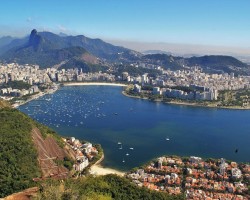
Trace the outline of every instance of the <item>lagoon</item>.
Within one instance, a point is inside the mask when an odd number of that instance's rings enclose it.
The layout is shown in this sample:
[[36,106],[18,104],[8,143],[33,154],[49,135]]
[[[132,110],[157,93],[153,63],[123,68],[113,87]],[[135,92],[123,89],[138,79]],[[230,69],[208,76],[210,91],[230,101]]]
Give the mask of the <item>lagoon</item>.
[[[149,161],[154,158],[162,155],[195,156],[219,158],[223,157],[227,159],[242,162],[250,162],[250,110],[235,110],[195,107],[179,105],[173,105],[126,97],[122,93],[122,87],[102,86],[69,86],[63,87],[53,94],[46,95],[19,107],[20,110],[40,122],[54,129],[62,136],[70,136],[89,141],[93,143],[100,143],[104,149],[105,157],[102,166],[115,168],[121,170],[128,170],[134,167],[139,166]],[[238,152],[234,151],[238,148]]]

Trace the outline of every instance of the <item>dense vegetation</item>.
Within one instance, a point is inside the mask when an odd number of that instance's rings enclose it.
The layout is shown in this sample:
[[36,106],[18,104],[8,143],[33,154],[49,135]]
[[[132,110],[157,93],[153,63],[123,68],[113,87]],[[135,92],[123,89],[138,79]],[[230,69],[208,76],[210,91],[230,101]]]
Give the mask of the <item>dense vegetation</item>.
[[101,71],[104,72],[109,68],[107,66],[103,66],[98,64],[90,64],[82,61],[82,60],[74,58],[74,59],[69,60],[69,61],[61,66],[61,68],[66,69],[70,69],[74,68],[83,69],[81,70],[85,73],[91,72],[92,73]]
[[6,88],[11,87],[13,89],[20,89],[18,90],[26,89],[26,90],[30,88],[31,86],[31,85],[25,82],[21,81],[10,81],[7,83],[3,83],[5,84],[0,85],[0,89],[2,88]]
[[69,200],[73,199],[88,200],[109,200],[113,199],[118,200],[137,200],[141,199],[146,200],[150,200],[154,199],[161,200],[171,200],[184,199],[183,195],[177,196],[170,196],[165,193],[160,192],[156,192],[145,188],[140,188],[135,185],[128,180],[124,178],[113,175],[108,175],[104,176],[96,177],[91,177],[76,179],[67,180],[63,183],[54,181],[52,182],[43,183],[41,191],[38,195],[37,200],[61,200],[65,199]]
[[[0,197],[3,197],[12,193],[25,189],[34,185],[35,184],[32,179],[41,176],[41,172],[38,165],[37,158],[37,152],[33,143],[31,133],[32,128],[37,127],[40,131],[44,138],[50,135],[55,138],[59,146],[63,147],[63,143],[60,136],[56,134],[56,132],[45,126],[35,121],[19,111],[11,108],[5,101],[0,101],[0,169]],[[60,163],[69,169],[73,168],[72,167],[72,160],[66,157]]]
[[220,106],[229,106],[227,107],[234,106],[245,107],[249,106],[249,104],[250,90],[244,89],[240,90],[230,90],[220,91],[219,96],[218,98],[220,102]]
[[149,54],[144,56],[143,59],[148,62],[152,62],[152,64],[156,64],[155,63],[162,65],[165,69],[177,70],[182,69],[182,64],[184,64],[179,61],[184,59],[181,57],[175,57],[171,55],[163,54]]
[[187,66],[190,67],[194,66],[198,66],[203,69],[204,72],[209,73],[229,73],[233,72],[237,75],[243,75],[250,74],[250,68],[247,64],[242,62],[235,58],[230,56],[214,55],[187,58],[181,57],[176,57],[171,55],[163,54],[149,54],[151,55],[146,55],[142,58],[149,62],[155,61],[153,62],[161,65],[166,69],[176,70],[180,69],[184,69],[183,66]]
[[32,141],[31,134],[33,123],[31,119],[17,110],[9,108],[4,108],[0,110],[0,176],[0,197],[3,197],[7,195],[24,189],[33,185],[32,178],[40,176],[40,172],[37,161],[37,153]]

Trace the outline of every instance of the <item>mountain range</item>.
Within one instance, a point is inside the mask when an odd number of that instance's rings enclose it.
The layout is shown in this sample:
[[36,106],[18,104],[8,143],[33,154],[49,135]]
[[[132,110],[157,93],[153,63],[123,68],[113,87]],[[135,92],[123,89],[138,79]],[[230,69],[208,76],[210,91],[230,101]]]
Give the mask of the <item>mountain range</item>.
[[75,68],[82,68],[86,72],[94,70],[107,69],[107,67],[119,64],[128,65],[132,63],[143,63],[161,66],[166,69],[170,69],[174,70],[181,69],[185,69],[192,66],[198,66],[202,68],[204,72],[213,73],[230,73],[250,75],[250,66],[240,61],[233,57],[229,56],[214,55],[210,56],[188,57],[173,56],[170,52],[152,51],[148,51],[146,55],[126,48],[110,44],[100,39],[92,39],[82,35],[74,36],[70,36],[60,33],[59,35],[49,32],[38,32],[34,28],[28,37],[20,38],[4,37],[0,38],[0,60],[7,62],[17,62],[21,64],[37,64],[42,68],[50,67]]

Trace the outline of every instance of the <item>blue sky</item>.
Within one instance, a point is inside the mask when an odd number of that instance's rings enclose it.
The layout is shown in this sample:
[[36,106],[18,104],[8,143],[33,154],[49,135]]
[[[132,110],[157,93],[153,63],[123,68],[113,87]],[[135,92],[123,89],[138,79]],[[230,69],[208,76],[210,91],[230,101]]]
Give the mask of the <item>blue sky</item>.
[[250,0],[44,0],[43,0],[1,0],[0,23],[0,36],[6,35],[21,36],[28,34],[34,28],[40,31],[64,32],[68,34],[82,34],[90,37],[114,40],[134,41],[141,42],[160,42],[186,44],[194,44],[224,46],[233,46],[237,47],[250,48]]

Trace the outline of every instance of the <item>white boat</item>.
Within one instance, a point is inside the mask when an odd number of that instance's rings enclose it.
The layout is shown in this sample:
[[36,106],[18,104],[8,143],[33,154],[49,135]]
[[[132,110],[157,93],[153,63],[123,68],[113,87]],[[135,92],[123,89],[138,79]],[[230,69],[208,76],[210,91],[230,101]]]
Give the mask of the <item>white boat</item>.
[[122,162],[124,163],[125,162],[124,158]]
[[130,147],[130,150],[134,150],[134,148],[132,147]]
[[126,156],[129,156],[129,153],[126,153]]
[[120,145],[123,143],[119,142],[116,144]]
[[166,140],[169,141],[170,140],[167,136]]

